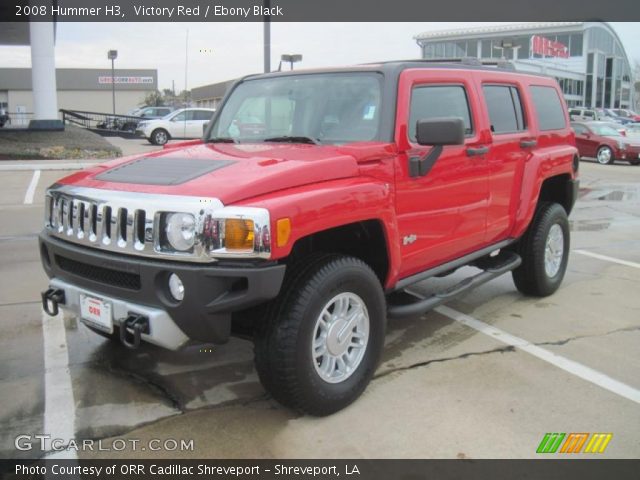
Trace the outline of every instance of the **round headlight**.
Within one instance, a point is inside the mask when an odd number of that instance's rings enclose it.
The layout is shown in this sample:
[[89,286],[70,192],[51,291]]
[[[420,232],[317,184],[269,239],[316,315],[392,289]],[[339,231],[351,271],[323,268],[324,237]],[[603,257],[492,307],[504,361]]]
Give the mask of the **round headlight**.
[[168,284],[169,290],[173,298],[177,301],[182,301],[184,297],[184,286],[181,280],[177,274],[173,273],[169,276]]
[[178,251],[186,251],[192,248],[195,242],[195,220],[192,214],[178,213],[172,213],[167,216],[166,223],[166,236],[169,243],[172,248]]

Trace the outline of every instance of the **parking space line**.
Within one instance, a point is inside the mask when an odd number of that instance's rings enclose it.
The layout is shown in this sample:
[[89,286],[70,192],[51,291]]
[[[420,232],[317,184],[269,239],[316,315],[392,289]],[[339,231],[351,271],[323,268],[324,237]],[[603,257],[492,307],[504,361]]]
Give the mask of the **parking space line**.
[[598,259],[636,268],[640,268],[640,263],[633,262],[595,253],[580,249],[576,249],[572,252],[591,257]]
[[640,391],[626,384],[616,380],[598,371],[533,344],[528,341],[497,328],[446,306],[440,306],[434,310],[447,317],[501,342],[519,349],[589,382],[620,396],[640,404]]
[[41,170],[35,170],[31,180],[26,191],[23,203],[26,204],[32,204],[34,199],[34,195],[41,175]]
[[[51,435],[51,439],[63,439],[65,444],[74,439],[75,431],[75,404],[69,366],[68,350],[63,316],[62,312],[52,318],[42,311],[42,318],[45,368],[45,391],[44,432]],[[56,458],[76,458],[77,456],[74,450],[65,450],[57,453]]]
[[0,171],[19,171],[42,170],[78,170],[93,166],[97,164],[97,162],[83,162],[81,163],[67,162],[65,163],[50,163],[52,164],[45,163],[23,164],[0,164]]

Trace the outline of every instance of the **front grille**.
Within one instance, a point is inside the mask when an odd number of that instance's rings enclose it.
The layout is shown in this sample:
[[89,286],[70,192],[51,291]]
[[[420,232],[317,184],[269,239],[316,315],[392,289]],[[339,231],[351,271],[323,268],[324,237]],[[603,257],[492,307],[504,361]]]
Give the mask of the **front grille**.
[[167,195],[107,190],[66,185],[55,185],[46,191],[45,204],[45,228],[50,235],[66,241],[102,250],[131,255],[156,258],[160,257],[178,261],[211,263],[213,260],[204,246],[199,246],[189,253],[176,252],[160,248],[161,219],[169,212],[184,212],[193,214],[199,231],[211,220],[213,212],[223,207],[220,200],[213,198]]
[[55,260],[58,267],[64,271],[83,278],[100,283],[132,290],[140,290],[141,286],[141,280],[139,275],[98,266],[91,265],[64,257],[59,255],[55,255]]

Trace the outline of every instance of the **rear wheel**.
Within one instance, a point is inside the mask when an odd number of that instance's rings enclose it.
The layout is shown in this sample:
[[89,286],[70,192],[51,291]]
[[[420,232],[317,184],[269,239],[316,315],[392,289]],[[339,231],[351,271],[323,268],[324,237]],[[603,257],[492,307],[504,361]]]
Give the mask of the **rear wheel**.
[[601,146],[597,152],[596,158],[599,163],[605,165],[613,163],[614,159],[613,153],[612,149],[608,146]]
[[515,285],[522,293],[541,297],[550,295],[558,289],[564,277],[567,266],[570,246],[570,237],[569,224],[566,212],[561,205],[554,203],[545,203],[540,205],[533,220],[526,233],[520,241],[518,247],[518,252],[522,258],[522,264],[512,272]]
[[260,380],[273,397],[284,405],[309,414],[321,416],[333,413],[352,403],[366,387],[374,373],[382,353],[386,323],[386,304],[380,281],[372,270],[359,259],[338,255],[322,255],[292,267],[279,298],[270,307],[266,323],[255,341],[255,361]]
[[635,166],[640,165],[640,159],[631,159],[633,160],[629,160],[629,162],[630,164]]

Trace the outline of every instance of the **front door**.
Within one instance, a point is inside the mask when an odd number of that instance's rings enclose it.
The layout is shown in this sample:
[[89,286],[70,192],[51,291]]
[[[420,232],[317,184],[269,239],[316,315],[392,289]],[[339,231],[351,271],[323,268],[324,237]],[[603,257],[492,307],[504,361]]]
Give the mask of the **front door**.
[[[396,143],[399,148],[396,170],[396,206],[402,255],[401,276],[405,277],[463,255],[477,249],[484,241],[488,199],[487,146],[481,140],[479,129],[478,94],[471,78],[452,69],[441,71],[429,69],[405,70],[400,77],[396,126]],[[432,147],[418,145],[415,140],[416,121],[429,118],[458,117],[464,120],[466,136],[464,145],[445,146],[440,156],[427,173],[413,178],[409,171],[409,158],[417,156],[425,156]]]

